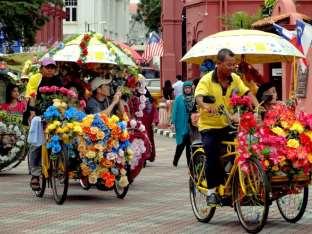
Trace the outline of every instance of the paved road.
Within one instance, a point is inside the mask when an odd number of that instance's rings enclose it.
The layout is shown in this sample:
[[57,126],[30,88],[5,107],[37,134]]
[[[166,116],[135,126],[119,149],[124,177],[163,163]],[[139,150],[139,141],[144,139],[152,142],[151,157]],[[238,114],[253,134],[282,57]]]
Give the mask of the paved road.
[[[112,191],[103,192],[92,189],[88,191],[83,191],[74,180],[70,186],[68,199],[63,206],[55,205],[50,190],[42,199],[33,197],[28,184],[29,179],[26,173],[26,168],[25,164],[6,174],[0,174],[0,234],[27,233],[137,233],[244,233],[232,208],[219,208],[209,225],[197,222],[192,213],[188,195],[186,162],[184,156],[177,168],[172,168],[171,163],[175,144],[173,139],[166,138],[162,136],[156,136],[157,150],[157,160],[153,163],[149,163],[131,187],[127,196],[124,200],[117,199]],[[312,204],[310,200],[305,217],[297,224],[289,224],[283,221],[275,206],[270,210],[269,220],[262,233],[312,233]]]

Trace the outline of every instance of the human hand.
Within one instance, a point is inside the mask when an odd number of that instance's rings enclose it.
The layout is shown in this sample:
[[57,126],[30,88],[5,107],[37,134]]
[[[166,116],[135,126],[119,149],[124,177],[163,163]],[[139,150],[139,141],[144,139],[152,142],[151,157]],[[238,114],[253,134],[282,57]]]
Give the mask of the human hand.
[[28,119],[28,120],[30,124],[32,120],[35,116],[36,115],[34,111],[30,111],[30,115]]
[[113,99],[113,103],[116,104],[120,101],[122,94],[120,90],[117,90],[115,94],[114,95]]
[[236,113],[230,116],[230,118],[231,122],[235,123],[239,123],[240,117],[238,113]]

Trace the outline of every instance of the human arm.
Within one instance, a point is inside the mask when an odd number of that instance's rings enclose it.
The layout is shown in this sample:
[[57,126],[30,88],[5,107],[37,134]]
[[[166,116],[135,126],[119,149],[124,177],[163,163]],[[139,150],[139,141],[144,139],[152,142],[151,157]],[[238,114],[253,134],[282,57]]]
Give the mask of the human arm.
[[117,90],[117,91],[114,95],[113,99],[109,106],[103,111],[107,116],[110,116],[112,113],[116,105],[117,106],[118,104],[118,112],[119,110],[122,114],[124,111],[124,107],[123,107],[121,102],[120,102],[122,94],[120,90]]

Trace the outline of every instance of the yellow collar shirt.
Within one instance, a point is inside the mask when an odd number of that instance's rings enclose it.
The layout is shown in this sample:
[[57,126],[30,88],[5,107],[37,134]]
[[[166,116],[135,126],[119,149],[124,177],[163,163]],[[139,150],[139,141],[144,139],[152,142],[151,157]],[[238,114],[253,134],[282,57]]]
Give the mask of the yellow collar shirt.
[[[201,78],[196,88],[195,93],[195,97],[199,96],[208,97],[214,100],[214,103],[210,104],[215,110],[220,110],[223,106],[228,110],[230,110],[229,102],[232,95],[234,94],[242,96],[248,93],[249,89],[243,82],[239,76],[233,73],[231,75],[230,79],[230,83],[227,89],[223,89],[218,81],[217,74],[216,70],[210,72]],[[210,113],[203,109],[199,107],[199,116],[198,127],[199,131],[211,129],[218,129],[223,128],[229,125],[228,119],[225,114],[220,111],[216,111],[215,113]]]

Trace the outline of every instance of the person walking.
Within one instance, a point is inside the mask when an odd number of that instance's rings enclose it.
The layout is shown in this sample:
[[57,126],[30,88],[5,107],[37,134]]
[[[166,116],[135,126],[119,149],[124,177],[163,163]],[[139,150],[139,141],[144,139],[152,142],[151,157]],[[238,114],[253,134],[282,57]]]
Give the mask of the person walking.
[[183,94],[183,84],[182,77],[181,75],[177,75],[176,77],[177,81],[174,83],[172,87],[173,87],[174,91],[174,97],[176,98],[181,95]]
[[192,85],[192,81],[186,81],[183,85],[183,91],[182,95],[178,96],[175,101],[173,106],[172,117],[172,123],[176,131],[176,144],[177,144],[175,153],[173,161],[173,166],[177,167],[179,160],[184,149],[186,149],[186,155],[187,163],[189,166],[190,155],[191,157],[190,146],[190,138],[189,134],[190,128],[189,124],[190,114],[193,108],[194,104],[194,99]]

